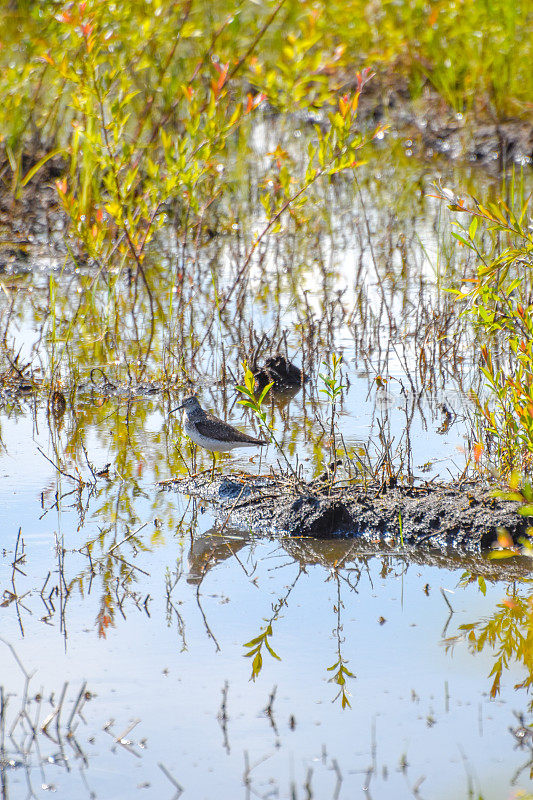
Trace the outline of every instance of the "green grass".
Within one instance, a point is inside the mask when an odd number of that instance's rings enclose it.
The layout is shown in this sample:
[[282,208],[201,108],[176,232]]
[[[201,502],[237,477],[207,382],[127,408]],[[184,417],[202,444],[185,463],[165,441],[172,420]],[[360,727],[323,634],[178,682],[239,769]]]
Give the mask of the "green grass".
[[450,209],[457,214],[454,236],[460,244],[476,256],[476,273],[465,280],[460,288],[452,290],[465,306],[483,336],[479,364],[484,381],[484,388],[475,398],[478,414],[478,442],[474,449],[476,462],[483,462],[505,480],[516,482],[515,473],[530,477],[533,469],[533,304],[533,237],[530,224],[531,195],[526,196],[524,182],[513,178],[507,187],[507,203],[502,199],[496,202],[446,197]]
[[75,4],[44,0],[36,4],[5,3],[0,13],[2,75],[0,122],[4,144],[15,173],[21,168],[20,154],[39,143],[48,150],[59,147],[86,152],[86,140],[96,132],[84,124],[98,98],[87,98],[84,87],[96,82],[112,113],[122,117],[122,133],[151,146],[159,140],[159,130],[180,131],[191,109],[185,97],[190,90],[201,97],[196,111],[206,102],[205,89],[220,80],[224,67],[228,63],[222,102],[224,108],[252,85],[281,110],[324,106],[364,65],[381,72],[385,84],[405,81],[415,98],[429,82],[454,110],[502,117],[530,114],[533,80],[531,72],[533,8],[529,2],[498,0],[442,0],[438,2],[315,2],[288,0],[267,3],[199,2],[176,3],[164,0],[152,3],[136,0],[125,5],[96,0]]
[[[326,219],[327,192],[344,172],[350,182],[364,160],[372,134],[361,134],[357,116],[360,90],[383,94],[387,88],[407,87],[412,98],[423,100],[428,86],[439,94],[443,108],[491,120],[531,113],[533,6],[524,2],[364,2],[277,0],[269,3],[143,0],[123,4],[94,0],[73,4],[47,0],[33,4],[19,0],[0,8],[1,49],[0,119],[3,191],[18,200],[41,182],[52,182],[68,225],[63,234],[69,259],[80,270],[75,295],[50,278],[48,311],[38,310],[44,339],[52,349],[44,380],[51,389],[61,385],[61,375],[79,373],[78,362],[89,365],[107,364],[132,380],[154,375],[154,363],[168,383],[189,378],[197,354],[239,303],[239,287],[245,284],[259,245],[281,230],[313,235],[314,219]],[[507,329],[517,349],[523,385],[513,386],[511,378],[501,386],[497,410],[485,406],[485,418],[511,442],[519,440],[522,451],[533,452],[531,348],[520,351],[520,329],[532,334],[527,303],[523,314],[515,303]],[[215,286],[217,312],[200,334],[186,283],[196,266],[201,245],[211,236],[232,235],[238,229],[240,253],[233,283],[218,296],[218,262],[214,259],[204,306],[210,307]],[[283,136],[283,113],[298,111],[323,114],[329,125],[312,129],[296,159],[291,148],[291,135]],[[271,107],[280,113],[272,149],[258,158],[253,149],[253,137],[262,125],[273,130],[262,111]],[[493,320],[492,303],[500,314],[513,304],[485,291],[493,270],[481,276],[476,302]],[[159,243],[171,226],[180,256],[171,261],[160,255]],[[529,258],[529,234],[523,225],[504,233],[519,237],[518,249]],[[239,206],[245,196],[249,224],[243,232]],[[488,357],[484,366],[494,381],[499,379]],[[366,89],[367,67],[379,73]],[[491,253],[485,263],[502,266]],[[509,470],[517,465],[508,454]]]

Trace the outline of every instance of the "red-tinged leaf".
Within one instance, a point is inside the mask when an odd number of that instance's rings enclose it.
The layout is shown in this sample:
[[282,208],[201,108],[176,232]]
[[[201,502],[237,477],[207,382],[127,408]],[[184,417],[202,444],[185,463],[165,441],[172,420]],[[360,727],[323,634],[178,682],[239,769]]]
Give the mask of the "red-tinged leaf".
[[92,28],[91,24],[90,23],[86,23],[81,25],[81,29],[82,33],[85,37],[91,32]]
[[229,61],[225,64],[219,62],[215,60],[212,61],[213,65],[216,71],[220,74],[222,74],[226,75],[228,70],[229,65]]
[[497,536],[497,540],[500,547],[505,548],[510,548],[514,546],[513,540],[511,536],[508,532],[504,530],[500,530]]

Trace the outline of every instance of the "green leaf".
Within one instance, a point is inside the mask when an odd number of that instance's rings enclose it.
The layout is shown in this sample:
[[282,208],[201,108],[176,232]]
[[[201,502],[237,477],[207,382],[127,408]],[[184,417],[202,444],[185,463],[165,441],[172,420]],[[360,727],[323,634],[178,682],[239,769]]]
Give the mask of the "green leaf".
[[274,384],[274,382],[272,382],[265,386],[265,387],[261,393],[258,402],[258,406],[261,406],[267,394],[270,390],[271,388]]
[[507,297],[514,291],[514,289],[521,285],[523,280],[522,278],[517,278],[512,281],[511,282],[507,288],[506,287],[505,293]]
[[248,642],[248,643],[243,644],[243,647],[248,648],[253,647],[257,644],[261,643],[264,637],[264,634],[261,634]]
[[500,560],[510,558],[515,556],[516,554],[515,552],[508,550],[496,550],[498,551],[493,551],[488,555],[489,559],[496,560]]
[[528,504],[523,506],[518,509],[518,513],[522,516],[533,516],[533,504]]
[[472,250],[474,250],[475,249],[471,243],[466,239],[453,230],[452,232],[452,236],[457,240],[468,248]]
[[248,407],[255,411],[256,408],[256,403],[245,399],[240,399],[239,398],[238,403],[246,407]]
[[254,677],[258,675],[261,670],[262,666],[262,658],[260,652],[257,652],[257,653],[252,664],[252,669]]
[[269,644],[267,639],[265,639],[265,645],[269,653],[276,659],[281,661],[281,659],[275,652]]
[[498,497],[504,500],[509,501],[513,501],[522,502],[524,498],[522,494],[516,492],[502,493],[498,493]]
[[21,187],[25,187],[34,176],[41,168],[44,164],[52,158],[64,152],[64,148],[59,148],[47,154],[42,158],[30,169],[21,182]]

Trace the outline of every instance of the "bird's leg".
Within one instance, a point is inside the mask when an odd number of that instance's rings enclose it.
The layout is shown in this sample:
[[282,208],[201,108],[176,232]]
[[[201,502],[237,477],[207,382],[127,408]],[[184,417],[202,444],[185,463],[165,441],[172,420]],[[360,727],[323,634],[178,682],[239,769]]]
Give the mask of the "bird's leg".
[[215,480],[214,479],[215,466],[216,460],[216,456],[214,450],[212,453],[212,466],[211,481]]

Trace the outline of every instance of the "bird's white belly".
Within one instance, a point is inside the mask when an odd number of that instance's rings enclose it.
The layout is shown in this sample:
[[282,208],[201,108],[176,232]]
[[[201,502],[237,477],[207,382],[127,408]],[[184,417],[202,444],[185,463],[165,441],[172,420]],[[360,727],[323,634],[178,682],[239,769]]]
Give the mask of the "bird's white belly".
[[196,426],[188,421],[185,421],[184,430],[187,436],[196,444],[212,452],[230,452],[233,448],[243,446],[252,446],[247,443],[223,441],[204,436],[198,433]]

